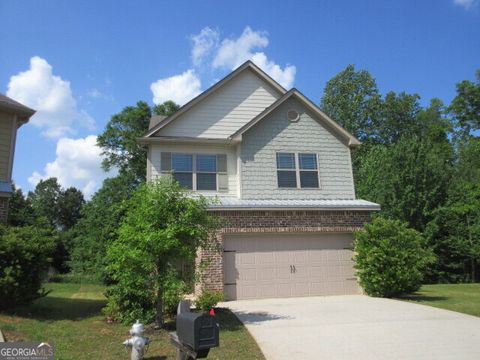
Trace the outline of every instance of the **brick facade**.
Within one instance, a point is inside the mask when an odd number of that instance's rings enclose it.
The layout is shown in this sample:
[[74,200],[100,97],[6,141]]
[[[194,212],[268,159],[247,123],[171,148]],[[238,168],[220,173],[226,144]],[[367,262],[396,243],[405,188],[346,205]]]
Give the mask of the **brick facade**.
[[0,197],[0,223],[5,223],[7,219],[8,211],[9,198],[7,197]]
[[[200,250],[196,265],[203,263],[203,268],[201,272],[201,283],[207,289],[223,292],[223,254],[222,247],[225,234],[246,233],[275,233],[326,232],[351,232],[361,229],[365,223],[370,222],[370,211],[342,211],[304,210],[287,210],[275,211],[271,210],[263,211],[257,210],[249,211],[211,211],[214,215],[222,217],[225,221],[224,227],[220,229],[216,236],[218,250]],[[197,295],[201,290],[201,285],[196,288]]]

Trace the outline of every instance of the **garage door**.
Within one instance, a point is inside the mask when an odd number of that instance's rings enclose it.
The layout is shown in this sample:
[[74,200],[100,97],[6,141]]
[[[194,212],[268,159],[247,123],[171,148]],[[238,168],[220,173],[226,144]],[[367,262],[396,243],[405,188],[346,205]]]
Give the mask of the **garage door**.
[[354,273],[351,245],[353,239],[352,234],[261,234],[251,235],[233,235],[225,237],[224,248],[224,285],[226,297],[231,300],[242,299],[333,295],[356,294],[360,292]]

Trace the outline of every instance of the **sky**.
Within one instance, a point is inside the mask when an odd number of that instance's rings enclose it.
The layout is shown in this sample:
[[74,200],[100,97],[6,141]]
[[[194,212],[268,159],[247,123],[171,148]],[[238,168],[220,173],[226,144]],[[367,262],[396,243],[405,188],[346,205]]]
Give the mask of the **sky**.
[[431,98],[438,97],[448,104],[455,95],[455,84],[464,79],[474,80],[475,71],[480,68],[480,0],[394,0],[240,1],[122,1],[40,1],[0,0],[0,91],[38,111],[18,132],[13,175],[13,181],[25,191],[32,190],[40,179],[56,176],[63,187],[74,186],[82,190],[88,199],[99,187],[106,176],[114,176],[115,172],[105,173],[101,168],[101,151],[96,145],[96,136],[101,133],[112,115],[142,99],[152,105],[171,99],[182,105],[220,79],[246,60],[251,59],[286,88],[296,87],[313,101],[319,103],[326,82],[349,64],[369,71],[375,78],[382,94],[392,90],[419,94],[423,105],[428,104]]

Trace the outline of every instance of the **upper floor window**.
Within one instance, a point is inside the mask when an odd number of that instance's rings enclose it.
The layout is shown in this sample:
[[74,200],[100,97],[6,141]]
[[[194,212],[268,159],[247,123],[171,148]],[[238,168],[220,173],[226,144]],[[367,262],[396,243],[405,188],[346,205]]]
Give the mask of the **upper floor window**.
[[197,163],[196,170],[196,190],[217,190],[217,159],[216,155],[202,155],[198,154],[196,157]]
[[319,188],[319,179],[317,157],[316,153],[276,153],[277,169],[278,188]]
[[182,154],[174,153],[171,157],[171,162],[172,174],[175,180],[177,180],[180,185],[188,189],[193,189],[193,155],[189,154]]
[[227,159],[225,154],[196,154],[178,153],[162,152],[161,159],[161,170],[163,174],[171,173],[174,179],[183,187],[191,190],[218,191],[223,192],[228,191]]

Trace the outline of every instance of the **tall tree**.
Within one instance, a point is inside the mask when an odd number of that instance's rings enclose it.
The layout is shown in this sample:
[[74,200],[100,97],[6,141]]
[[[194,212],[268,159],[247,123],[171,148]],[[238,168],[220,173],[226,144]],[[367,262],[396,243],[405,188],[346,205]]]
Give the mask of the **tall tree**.
[[380,97],[375,80],[369,72],[364,70],[356,71],[354,65],[348,65],[345,69],[328,81],[325,87],[323,95],[321,99],[321,108],[332,118],[358,138],[363,141],[372,135],[380,104]]
[[80,211],[82,206],[85,202],[82,192],[74,187],[70,187],[60,193],[57,206],[58,206],[58,222],[60,227],[65,230],[71,229],[76,223],[80,219],[81,215]]
[[131,195],[138,185],[136,180],[133,174],[121,174],[116,177],[104,180],[102,187],[94,194],[90,201],[84,204],[81,210],[82,216],[72,230],[74,239],[71,251],[71,260],[70,265],[75,272],[102,275],[105,263],[106,247],[117,238],[118,225],[123,217],[125,210],[125,202]]
[[386,144],[390,144],[395,143],[402,135],[411,136],[419,134],[421,130],[417,116],[421,108],[418,101],[420,97],[416,94],[411,95],[403,92],[397,95],[395,92],[389,92],[383,99],[377,116],[375,130],[373,131],[376,140],[381,143]]
[[[138,184],[146,180],[146,148],[137,144],[136,139],[141,136],[147,131],[152,114],[152,110],[146,102],[140,101],[134,106],[129,106],[124,108],[120,113],[113,115],[111,119],[107,124],[103,133],[98,136],[97,143],[102,149],[102,154],[104,157],[103,163],[104,170],[109,170],[113,168],[118,168],[121,173],[133,174]],[[168,116],[177,110],[180,107],[170,100],[164,103],[155,107],[154,112],[160,115]]]
[[453,100],[449,108],[450,111],[456,121],[462,137],[468,136],[471,130],[476,130],[480,129],[480,68],[476,72],[476,83],[468,80],[464,80],[457,84],[456,87],[457,95]]
[[40,180],[33,192],[29,193],[28,197],[31,202],[37,222],[54,228],[58,226],[58,217],[59,213],[58,206],[58,200],[62,192],[61,187],[55,177],[44,180]]
[[8,225],[17,227],[22,226],[33,225],[35,221],[34,220],[34,211],[30,199],[26,198],[20,188],[17,189],[12,183],[12,194],[9,203],[9,207],[7,223]]
[[180,105],[179,105],[174,102],[170,100],[167,101],[161,104],[156,105],[153,109],[153,112],[159,115],[165,116],[169,116],[177,111],[180,107]]

